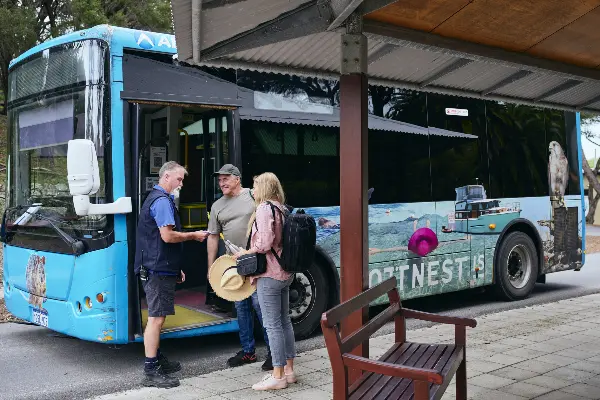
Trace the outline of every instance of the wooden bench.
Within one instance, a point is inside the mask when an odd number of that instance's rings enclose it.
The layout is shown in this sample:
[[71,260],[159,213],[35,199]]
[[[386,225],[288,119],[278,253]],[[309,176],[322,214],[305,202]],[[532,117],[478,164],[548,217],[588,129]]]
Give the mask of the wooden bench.
[[[321,322],[325,340],[333,371],[333,400],[410,399],[418,400],[441,399],[452,378],[456,373],[456,399],[467,400],[466,357],[466,326],[475,327],[477,322],[472,319],[449,317],[402,308],[395,276],[324,313]],[[414,318],[427,321],[455,325],[455,344],[429,344],[406,342],[406,318]],[[350,353],[385,324],[393,319],[395,320],[395,344],[377,360],[364,358]],[[346,317],[366,306],[387,293],[391,305],[362,327],[344,339],[341,338],[338,324]],[[358,380],[349,386],[348,380],[348,368],[364,371]]]

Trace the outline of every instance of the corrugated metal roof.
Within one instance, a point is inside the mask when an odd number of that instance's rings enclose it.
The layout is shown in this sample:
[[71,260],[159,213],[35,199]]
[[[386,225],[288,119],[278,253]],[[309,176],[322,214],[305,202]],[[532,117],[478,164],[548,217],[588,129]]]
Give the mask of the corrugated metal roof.
[[[277,110],[268,110],[255,108],[254,105],[246,103],[239,110],[241,120],[249,120],[300,125],[322,126],[329,127],[340,127],[340,111],[338,107],[331,107],[333,113],[329,114],[296,112]],[[372,115],[369,115],[368,122],[368,129],[392,132],[451,137],[476,139],[477,136],[455,132],[437,128],[427,128],[405,122],[393,120]]]
[[[371,21],[364,21],[364,30],[368,40],[368,72],[370,83],[375,84],[494,100],[500,100],[558,109],[600,111],[600,75],[599,71],[532,57],[499,49],[487,48],[479,52],[470,52],[473,47],[449,44],[449,39],[421,32],[412,31]],[[341,32],[322,29],[318,33],[302,34],[295,32],[296,38],[256,47],[257,35],[264,35],[265,40],[274,41],[272,33],[285,30],[284,24],[278,18],[297,7],[324,3],[304,0],[237,0],[233,1],[203,0],[201,49],[220,49],[211,60],[203,60],[201,64],[222,66],[291,74],[339,78],[341,59]],[[177,42],[185,51],[190,36],[180,33],[186,27],[175,18]],[[223,50],[223,47],[238,40],[246,40],[245,51]],[[189,0],[177,0],[173,2],[174,15],[179,16]],[[182,54],[181,61],[194,62]],[[246,34],[253,35],[249,40]]]

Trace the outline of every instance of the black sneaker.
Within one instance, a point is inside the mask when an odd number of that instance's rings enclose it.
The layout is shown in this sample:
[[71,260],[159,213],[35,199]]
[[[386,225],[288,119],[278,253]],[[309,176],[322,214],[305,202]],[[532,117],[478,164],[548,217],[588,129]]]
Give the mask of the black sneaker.
[[231,367],[236,367],[256,362],[257,358],[255,353],[246,353],[242,350],[243,351],[240,351],[233,357],[228,360],[228,365]]
[[267,357],[261,368],[262,368],[263,371],[269,371],[273,370],[272,357],[270,351],[267,355]]
[[181,364],[178,362],[172,362],[168,360],[166,356],[165,356],[161,353],[158,358],[158,362],[165,374],[170,374],[181,370]]
[[145,377],[143,383],[144,386],[152,387],[165,388],[171,388],[176,387],[180,385],[179,379],[168,376],[165,372],[160,365],[156,369],[150,370],[145,370]]

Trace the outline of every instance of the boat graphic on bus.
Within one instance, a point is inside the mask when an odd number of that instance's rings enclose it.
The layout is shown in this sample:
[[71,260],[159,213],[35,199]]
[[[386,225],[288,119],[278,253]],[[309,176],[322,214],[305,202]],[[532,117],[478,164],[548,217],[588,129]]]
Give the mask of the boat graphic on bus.
[[455,218],[453,231],[457,232],[473,234],[482,234],[499,233],[513,220],[520,217],[520,203],[502,204],[500,200],[494,199],[488,199],[483,185],[467,185],[456,189]]

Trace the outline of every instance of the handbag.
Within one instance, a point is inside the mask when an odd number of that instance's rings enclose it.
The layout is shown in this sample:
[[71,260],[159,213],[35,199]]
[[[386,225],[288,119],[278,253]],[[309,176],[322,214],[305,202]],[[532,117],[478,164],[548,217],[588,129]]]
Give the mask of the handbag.
[[252,254],[246,254],[241,256],[237,258],[237,270],[239,275],[244,276],[252,276],[259,275],[266,272],[266,258],[265,254],[257,253]]
[[[252,254],[246,254],[241,256],[237,258],[237,270],[239,275],[244,276],[253,276],[262,274],[266,272],[267,262],[265,254],[259,253],[254,253]],[[246,249],[248,250],[250,247],[252,233],[250,233],[247,243]],[[258,230],[255,219],[254,223]]]

